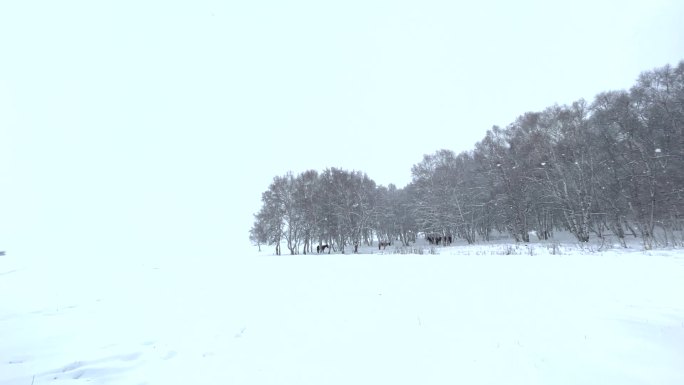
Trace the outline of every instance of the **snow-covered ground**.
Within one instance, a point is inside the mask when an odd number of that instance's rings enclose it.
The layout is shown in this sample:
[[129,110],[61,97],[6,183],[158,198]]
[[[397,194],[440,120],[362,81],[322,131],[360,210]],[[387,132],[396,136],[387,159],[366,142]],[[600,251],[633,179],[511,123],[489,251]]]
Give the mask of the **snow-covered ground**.
[[527,246],[499,244],[435,248],[439,254],[394,254],[391,246],[382,254],[375,248],[363,249],[372,255],[344,255],[274,256],[272,248],[248,247],[230,257],[205,257],[102,260],[92,257],[31,258],[8,254],[0,258],[0,384],[27,385],[70,383],[120,384],[621,384],[684,384],[684,250],[640,251],[638,246],[629,249],[583,250],[569,244],[555,249],[549,244],[538,243]]

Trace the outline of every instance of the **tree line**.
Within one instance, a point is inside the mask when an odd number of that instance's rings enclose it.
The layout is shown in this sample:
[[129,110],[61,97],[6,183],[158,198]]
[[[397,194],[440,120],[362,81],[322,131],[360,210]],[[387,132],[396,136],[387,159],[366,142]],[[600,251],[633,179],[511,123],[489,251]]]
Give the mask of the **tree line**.
[[342,251],[363,244],[398,242],[408,246],[420,233],[431,242],[442,243],[458,238],[470,243],[489,240],[494,231],[506,233],[519,242],[529,242],[530,233],[547,240],[558,230],[567,230],[580,242],[586,242],[593,236],[613,235],[624,244],[628,236],[641,238],[645,248],[682,243],[684,204],[684,64],[684,60],[674,67],[666,66],[642,73],[630,90],[600,92],[591,103],[581,99],[569,105],[554,105],[539,112],[527,112],[504,128],[493,126],[472,150],[459,153],[444,149],[423,157],[422,161],[412,167],[412,182],[403,188],[378,185],[364,173],[333,168],[275,177],[262,199],[263,204],[250,231],[250,239],[257,244],[275,245],[277,255],[283,240],[291,254],[311,252],[318,245],[328,244]]

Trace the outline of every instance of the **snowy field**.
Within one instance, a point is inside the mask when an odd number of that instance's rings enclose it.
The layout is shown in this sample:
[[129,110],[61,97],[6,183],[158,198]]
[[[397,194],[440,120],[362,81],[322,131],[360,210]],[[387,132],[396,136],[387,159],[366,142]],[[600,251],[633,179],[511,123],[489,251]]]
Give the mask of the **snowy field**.
[[678,249],[643,251],[636,245],[629,249],[581,249],[571,243],[556,248],[539,242],[528,246],[499,244],[434,248],[438,254],[392,254],[393,246],[380,254],[376,248],[362,250],[373,255],[274,256],[272,248],[247,247],[230,258],[145,259],[47,258],[34,259],[8,254],[0,258],[0,385],[79,384],[407,384],[684,384],[684,250]]

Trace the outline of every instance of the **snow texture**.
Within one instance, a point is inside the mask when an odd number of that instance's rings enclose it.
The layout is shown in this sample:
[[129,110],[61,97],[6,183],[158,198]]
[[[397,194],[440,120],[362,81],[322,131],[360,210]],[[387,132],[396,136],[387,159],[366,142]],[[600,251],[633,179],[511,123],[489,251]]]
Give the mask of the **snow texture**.
[[94,258],[17,258],[10,251],[0,259],[0,385],[50,384],[390,384],[684,384],[684,253],[680,250],[641,251],[637,248],[600,250],[568,244],[538,243],[526,245],[492,244],[473,246],[460,245],[423,249],[424,254],[398,254],[395,245],[380,252],[368,246],[365,255],[325,255],[273,256],[271,248],[247,248],[233,257],[132,260],[98,260]]

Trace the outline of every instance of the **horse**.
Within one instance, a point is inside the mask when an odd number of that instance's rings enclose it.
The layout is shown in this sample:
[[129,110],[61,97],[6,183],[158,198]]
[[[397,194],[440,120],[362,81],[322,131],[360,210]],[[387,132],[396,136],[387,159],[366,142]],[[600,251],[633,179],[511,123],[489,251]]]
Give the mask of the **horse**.
[[321,245],[317,245],[317,253],[321,253],[321,252],[325,251],[326,248],[329,248],[329,245],[325,244]]
[[443,235],[429,235],[427,236],[426,237],[427,241],[432,245],[445,245],[443,246],[451,245],[453,239],[451,235],[441,236]]
[[379,241],[378,244],[378,250],[383,249],[387,248],[385,247],[391,245],[391,242],[389,241]]
[[436,235],[429,235],[425,237],[431,245],[435,244],[439,244],[441,241],[441,237]]

